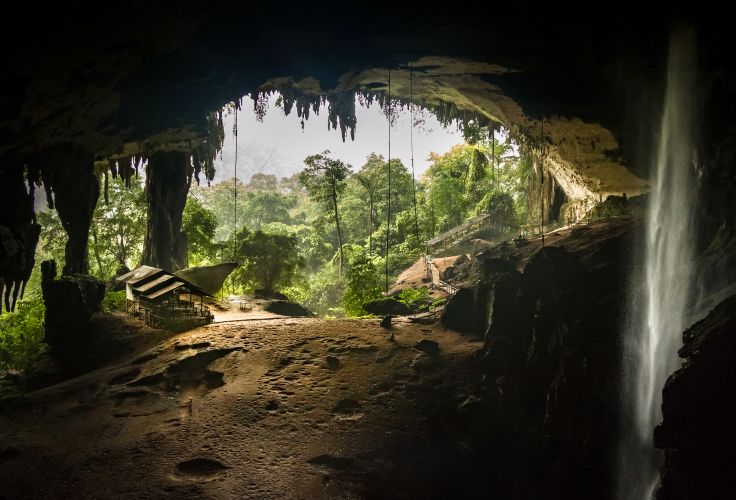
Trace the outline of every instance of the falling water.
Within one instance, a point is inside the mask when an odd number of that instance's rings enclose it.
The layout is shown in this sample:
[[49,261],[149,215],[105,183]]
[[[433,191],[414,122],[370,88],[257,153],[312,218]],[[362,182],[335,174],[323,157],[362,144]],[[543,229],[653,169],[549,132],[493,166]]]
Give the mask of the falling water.
[[689,267],[694,257],[692,216],[695,199],[694,155],[696,62],[695,39],[692,29],[683,25],[673,28],[670,42],[665,99],[652,178],[653,183],[646,220],[645,235],[637,258],[641,259],[640,276],[634,286],[630,308],[630,329],[627,350],[627,377],[625,389],[625,442],[622,447],[619,498],[629,500],[651,499],[658,482],[661,454],[653,448],[653,430],[661,420],[662,389],[667,378],[680,365],[677,354],[683,330],[689,325],[687,316],[692,288]]

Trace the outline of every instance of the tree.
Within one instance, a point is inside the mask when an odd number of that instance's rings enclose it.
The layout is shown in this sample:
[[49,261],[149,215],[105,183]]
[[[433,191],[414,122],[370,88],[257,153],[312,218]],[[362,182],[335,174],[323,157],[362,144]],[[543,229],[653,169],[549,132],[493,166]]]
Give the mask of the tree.
[[373,255],[372,234],[375,229],[374,218],[373,218],[376,195],[383,175],[383,166],[385,163],[382,157],[373,153],[368,156],[366,163],[361,168],[359,172],[353,175],[353,177],[365,191],[368,197],[368,233],[369,255]]
[[253,173],[246,187],[252,191],[277,191],[278,183],[277,177],[271,174],[257,173]]
[[235,273],[236,277],[246,289],[262,289],[270,292],[283,287],[291,285],[299,268],[303,266],[303,261],[298,252],[297,239],[293,236],[278,234],[269,234],[262,231],[251,232],[247,228],[243,228],[237,236],[240,243],[238,255],[242,263]]
[[342,275],[344,264],[343,246],[338,209],[338,196],[345,188],[345,180],[350,172],[350,167],[339,160],[329,158],[330,151],[325,150],[323,153],[309,156],[305,159],[306,168],[300,173],[299,181],[306,189],[311,198],[323,204],[327,209],[332,211],[336,228],[340,256],[339,263],[339,275]]
[[146,199],[142,184],[138,181],[131,179],[130,186],[126,187],[124,179],[111,180],[109,184],[109,204],[103,203],[98,203],[94,215],[91,230],[90,248],[94,255],[98,266],[98,278],[107,279],[119,266],[134,267],[140,260],[146,227]]
[[514,200],[512,196],[508,192],[496,191],[492,191],[484,196],[474,209],[472,215],[488,214],[492,216],[495,220],[513,222],[515,221]]
[[247,198],[248,191],[242,181],[231,178],[208,186],[192,186],[191,193],[216,215],[218,223],[215,235],[215,240],[222,241],[229,239],[239,228],[235,228],[234,195],[237,190],[237,218],[238,224],[241,228],[246,217],[246,207],[243,201]]
[[346,276],[347,281],[347,285],[345,293],[343,297],[343,303],[345,311],[348,316],[362,316],[367,314],[363,307],[363,305],[382,296],[382,280],[372,260],[364,253],[360,253],[352,259],[351,264]]
[[297,198],[294,196],[287,196],[275,191],[257,191],[247,193],[243,201],[243,219],[237,219],[244,225],[252,229],[261,229],[262,225],[278,222],[286,224],[291,223],[290,210],[296,207]]
[[197,198],[190,196],[187,200],[184,210],[182,224],[182,230],[186,236],[189,244],[188,248],[190,265],[200,265],[204,263],[214,263],[218,248],[218,244],[214,240],[215,235],[218,224],[217,218],[214,212],[205,207]]

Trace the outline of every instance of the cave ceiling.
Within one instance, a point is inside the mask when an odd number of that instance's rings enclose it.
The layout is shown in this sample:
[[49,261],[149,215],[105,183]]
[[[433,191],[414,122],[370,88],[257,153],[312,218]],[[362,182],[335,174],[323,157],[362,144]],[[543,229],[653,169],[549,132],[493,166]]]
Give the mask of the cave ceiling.
[[621,12],[578,19],[556,10],[511,9],[469,6],[450,10],[406,7],[382,11],[377,5],[366,6],[252,5],[223,1],[208,2],[182,1],[174,8],[151,2],[131,2],[117,8],[56,6],[33,12],[26,6],[26,22],[12,24],[3,34],[4,89],[0,103],[0,157],[4,163],[26,162],[36,151],[56,143],[80,143],[100,159],[149,153],[157,149],[189,147],[205,135],[207,114],[251,91],[292,87],[305,95],[333,97],[356,90],[386,91],[387,68],[392,67],[392,96],[409,99],[409,64],[414,65],[414,100],[429,107],[450,106],[458,113],[482,117],[510,129],[516,136],[545,147],[549,170],[571,199],[591,199],[610,193],[638,194],[648,188],[637,147],[638,102],[646,102],[661,84],[668,20],[636,17]]

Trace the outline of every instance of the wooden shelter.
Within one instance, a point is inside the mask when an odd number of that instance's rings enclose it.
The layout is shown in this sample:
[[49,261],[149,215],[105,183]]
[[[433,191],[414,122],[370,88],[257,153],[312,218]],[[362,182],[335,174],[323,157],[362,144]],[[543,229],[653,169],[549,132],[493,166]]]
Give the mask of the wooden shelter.
[[141,317],[147,325],[155,327],[163,327],[175,330],[180,330],[194,327],[211,322],[214,318],[208,307],[204,305],[204,296],[212,296],[203,290],[185,279],[161,269],[143,265],[117,278],[117,281],[125,284],[126,292],[126,311],[136,316]]

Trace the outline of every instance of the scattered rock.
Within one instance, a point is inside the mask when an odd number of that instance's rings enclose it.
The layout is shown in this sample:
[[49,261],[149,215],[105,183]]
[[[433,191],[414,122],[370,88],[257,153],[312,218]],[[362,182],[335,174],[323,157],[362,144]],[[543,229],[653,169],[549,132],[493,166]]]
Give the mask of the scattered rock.
[[426,339],[422,339],[413,347],[428,354],[432,356],[435,356],[439,354],[439,344],[434,341]]
[[341,363],[339,358],[335,356],[329,355],[326,358],[326,360],[328,368],[332,369],[336,369],[340,367]]
[[344,398],[339,401],[332,409],[332,413],[345,414],[353,414],[358,413],[362,409],[362,405],[356,400],[351,398]]
[[394,315],[398,316],[409,315],[414,312],[411,308],[392,297],[388,297],[370,302],[363,305],[363,308],[369,313],[377,316]]
[[285,316],[296,317],[314,317],[314,314],[302,305],[286,300],[274,300],[267,305],[264,309],[269,312]]
[[206,477],[216,475],[231,468],[216,460],[207,458],[197,457],[177,464],[176,469],[181,475],[199,477],[203,476]]

